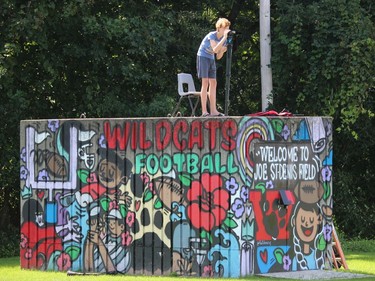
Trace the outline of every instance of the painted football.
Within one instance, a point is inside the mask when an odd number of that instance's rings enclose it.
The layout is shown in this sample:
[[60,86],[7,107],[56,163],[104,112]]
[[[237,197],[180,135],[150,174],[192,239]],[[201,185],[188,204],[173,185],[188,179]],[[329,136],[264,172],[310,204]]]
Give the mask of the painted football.
[[302,202],[307,203],[317,203],[322,197],[324,193],[324,190],[322,184],[318,181],[298,181],[294,189],[294,192],[298,199],[299,198]]
[[153,179],[153,184],[157,195],[162,202],[165,208],[169,210],[171,210],[172,203],[174,202],[181,203],[183,196],[183,189],[180,182],[170,177],[162,177],[164,176]]

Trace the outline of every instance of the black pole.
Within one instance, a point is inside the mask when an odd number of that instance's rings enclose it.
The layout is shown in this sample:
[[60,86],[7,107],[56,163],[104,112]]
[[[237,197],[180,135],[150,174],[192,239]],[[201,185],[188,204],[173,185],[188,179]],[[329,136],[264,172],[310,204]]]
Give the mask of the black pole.
[[227,117],[228,115],[229,101],[230,85],[231,71],[232,51],[232,43],[233,39],[232,36],[229,36],[227,42],[227,51],[226,70],[226,74],[225,93],[225,111],[224,113]]

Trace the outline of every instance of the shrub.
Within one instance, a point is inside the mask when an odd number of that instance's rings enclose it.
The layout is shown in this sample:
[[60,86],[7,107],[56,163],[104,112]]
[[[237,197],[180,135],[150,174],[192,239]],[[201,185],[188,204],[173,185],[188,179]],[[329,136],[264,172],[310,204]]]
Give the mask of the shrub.
[[0,258],[9,257],[19,256],[19,248],[20,234],[19,229],[11,225],[5,227],[5,229],[1,230],[0,231],[1,242],[0,245]]
[[350,252],[375,252],[375,240],[365,240],[356,239],[352,240],[344,241],[340,241],[342,245],[344,253],[349,251]]

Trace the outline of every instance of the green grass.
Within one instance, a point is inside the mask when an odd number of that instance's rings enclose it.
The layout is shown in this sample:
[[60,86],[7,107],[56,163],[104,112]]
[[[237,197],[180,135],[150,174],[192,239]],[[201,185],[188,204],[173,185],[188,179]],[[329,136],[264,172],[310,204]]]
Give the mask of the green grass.
[[347,252],[349,253],[345,255],[350,272],[360,273],[365,274],[369,274],[374,275],[374,280],[375,278],[375,252],[365,252],[367,253],[359,252]]
[[[103,280],[110,281],[129,281],[133,280],[140,281],[197,281],[202,278],[166,276],[151,276],[116,275],[74,276],[69,276],[64,272],[49,272],[33,270],[25,270],[20,268],[19,257],[15,257],[11,258],[0,258],[0,281],[73,281],[82,280],[99,281]],[[333,279],[336,281],[351,280],[364,281],[375,280],[375,240],[361,240],[345,241],[343,238],[342,244],[349,270],[348,272],[372,275],[371,277],[358,279]],[[254,276],[250,277],[242,278],[238,280],[250,280],[273,281],[285,281],[289,279],[268,278]],[[223,278],[222,280],[237,280],[235,279],[227,279]],[[345,272],[345,270],[341,269],[339,270]]]
[[[133,280],[140,281],[198,281],[202,278],[182,277],[166,276],[161,277],[157,276],[148,276],[112,275],[69,276],[64,272],[49,272],[33,270],[26,270],[20,269],[19,261],[19,257],[15,257],[11,258],[4,258],[0,259],[0,281],[75,281],[82,280],[99,281],[103,280],[110,281],[129,281]],[[352,279],[334,279],[335,281],[350,280],[364,281],[375,280],[375,252],[349,252],[346,254],[346,258],[349,268],[349,272],[373,275],[371,278]],[[239,280],[281,281],[285,281],[289,279],[268,278],[253,276],[252,277],[240,278]],[[235,279],[227,279],[223,278],[222,280],[237,280]],[[346,271],[341,269],[340,269],[340,271]],[[203,278],[204,279],[210,279],[208,278]]]

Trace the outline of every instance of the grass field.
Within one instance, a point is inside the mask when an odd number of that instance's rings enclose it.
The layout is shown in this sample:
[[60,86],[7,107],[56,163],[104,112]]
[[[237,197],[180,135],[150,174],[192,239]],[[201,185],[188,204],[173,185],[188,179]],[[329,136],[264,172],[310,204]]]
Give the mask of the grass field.
[[[157,276],[141,276],[119,275],[99,275],[73,276],[69,276],[64,272],[47,272],[32,270],[26,270],[20,269],[19,261],[19,257],[15,257],[11,258],[6,258],[0,259],[0,281],[75,281],[82,280],[99,281],[103,280],[110,281],[130,281],[134,280],[139,281],[196,281],[202,279],[201,278],[166,276],[161,277]],[[335,281],[344,280],[353,280],[364,281],[375,280],[375,252],[352,252],[348,251],[346,258],[349,268],[349,272],[373,275],[369,278],[351,279],[334,279]],[[250,277],[242,278],[238,280],[257,280],[266,281],[287,280],[289,279],[268,278],[254,276]],[[223,279],[220,280],[237,280],[235,279]]]

